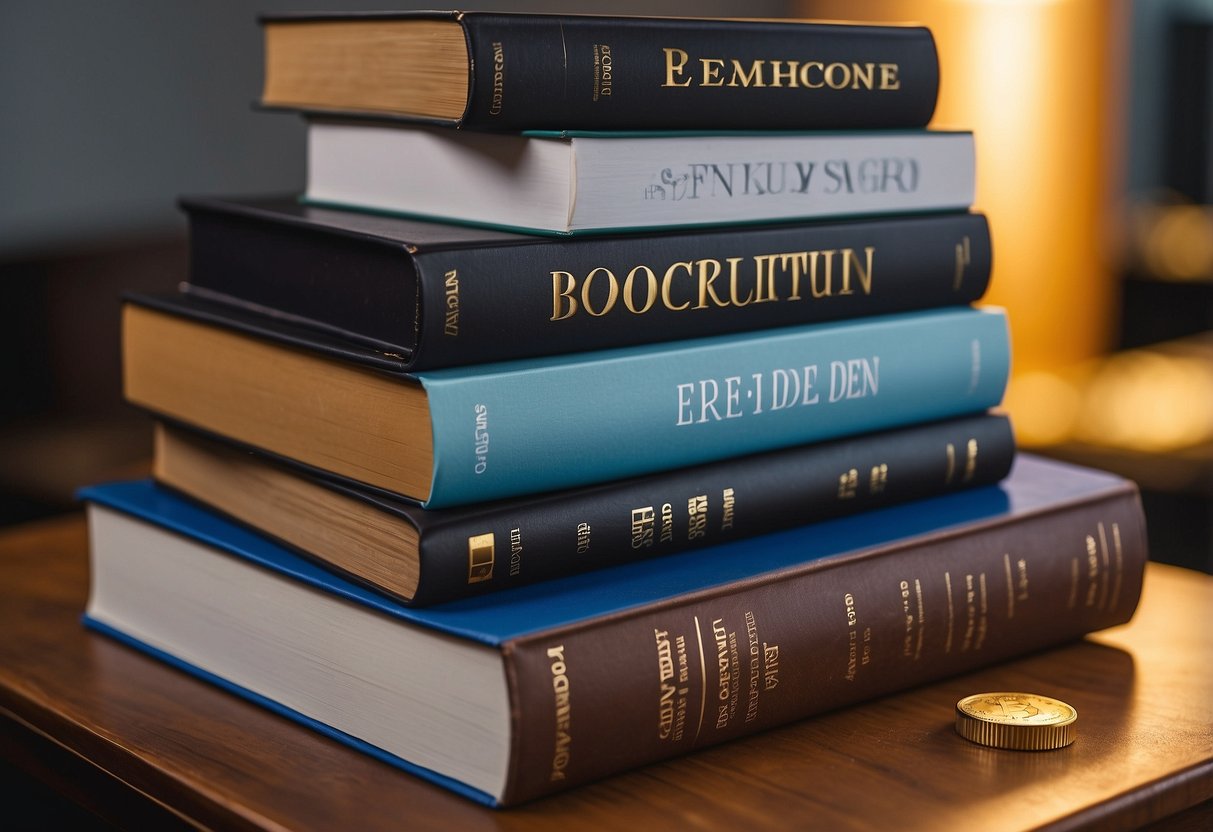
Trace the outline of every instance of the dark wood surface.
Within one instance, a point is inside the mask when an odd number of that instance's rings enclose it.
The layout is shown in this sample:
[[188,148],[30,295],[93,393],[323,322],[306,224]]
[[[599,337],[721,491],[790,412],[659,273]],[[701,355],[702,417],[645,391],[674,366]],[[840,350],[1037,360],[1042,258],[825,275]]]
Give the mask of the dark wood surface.
[[[1191,830],[1213,826],[1213,577],[1152,563],[1141,608],[1130,624],[1062,648],[824,716],[510,810],[490,811],[373,760],[82,628],[79,619],[87,593],[86,529],[81,517],[24,526],[0,537],[0,755],[115,823],[138,826],[165,819],[221,828],[387,829],[428,828],[557,830],[674,828],[973,829],[1134,829],[1173,816]],[[985,749],[960,739],[953,731],[953,704],[966,693],[1008,689],[1040,692],[1068,701],[1080,711],[1078,741],[1064,751],[1021,753]]]

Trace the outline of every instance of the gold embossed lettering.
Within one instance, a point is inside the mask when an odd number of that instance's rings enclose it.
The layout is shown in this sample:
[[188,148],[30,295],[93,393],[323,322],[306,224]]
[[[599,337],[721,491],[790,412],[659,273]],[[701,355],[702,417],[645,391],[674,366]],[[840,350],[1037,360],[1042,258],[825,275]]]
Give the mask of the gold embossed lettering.
[[[827,62],[811,59],[755,59],[747,61],[734,57],[693,57],[681,48],[663,47],[665,75],[662,87],[686,88],[697,84],[703,87],[767,87],[791,89],[866,90],[892,91],[900,89],[899,67],[897,63],[848,62],[840,61]],[[699,73],[686,71],[692,59],[699,63]]]
[[887,464],[882,464],[871,467],[869,481],[869,493],[876,495],[882,493],[887,488],[888,474],[888,468]]
[[551,661],[550,667],[555,709],[555,737],[553,755],[549,779],[553,782],[564,780],[566,776],[566,770],[571,760],[571,687],[564,655],[564,645],[547,649],[546,654]]
[[824,76],[824,65],[818,61],[811,61],[803,64],[800,71],[800,83],[807,88],[815,89],[819,89],[825,86],[824,81],[820,80],[814,82],[809,75],[812,70],[816,70],[818,79]]
[[[593,269],[587,276],[583,284],[581,294],[582,306],[589,315],[596,317],[600,317],[608,313],[615,304],[618,296],[619,289],[616,277],[610,270],[603,267]],[[607,298],[600,310],[596,311],[593,307],[591,299],[591,290],[594,279],[600,274],[605,274],[609,286]]]
[[732,87],[740,86],[745,87],[766,87],[761,70],[764,63],[760,60],[753,61],[750,65],[748,74],[739,60],[735,58],[732,61],[732,73],[727,86]]
[[771,87],[783,87],[786,79],[788,87],[794,87],[798,86],[798,78],[797,69],[800,62],[793,60],[786,61],[787,69],[782,68],[785,62],[781,60],[770,60],[771,72]]
[[712,284],[720,276],[722,269],[719,261],[712,259],[703,259],[698,261],[698,273],[699,301],[695,308],[700,309],[707,308],[708,304],[707,300],[710,296],[713,303],[718,307],[725,307],[729,305],[727,301],[721,299],[716,293]]
[[706,536],[708,504],[707,495],[699,495],[688,499],[688,528],[687,539],[692,541]]
[[674,696],[678,688],[672,683],[674,675],[674,665],[673,650],[667,631],[654,629],[654,635],[657,652],[660,691],[658,717],[658,739],[665,740],[670,738],[674,730],[675,714]]
[[858,481],[858,471],[855,469],[851,469],[839,476],[838,494],[838,498],[844,500],[852,499],[857,495]]
[[631,548],[638,549],[653,546],[656,513],[652,505],[632,509],[631,516]]
[[842,288],[839,294],[844,295],[853,294],[851,283],[852,267],[865,296],[871,294],[871,277],[875,247],[867,246],[864,250],[866,257],[866,264],[861,262],[854,249],[848,248],[842,250],[843,258]]
[[[641,265],[634,268],[630,271],[625,279],[623,291],[624,295],[624,305],[632,314],[643,314],[647,312],[655,305],[658,294],[658,283],[655,274],[649,267]],[[637,273],[644,274],[646,282],[646,299],[644,305],[638,309],[634,304],[634,295],[633,288]]]
[[779,646],[763,642],[764,684],[765,690],[773,690],[779,685]]
[[894,63],[882,63],[879,65],[880,71],[880,89],[885,90],[895,90],[900,89],[900,83],[898,74],[899,68],[898,64]]
[[874,80],[875,66],[871,63],[864,64],[851,64],[853,82],[850,87],[853,89],[874,89]]
[[673,277],[677,270],[684,268],[688,275],[693,275],[693,265],[689,260],[672,263],[665,271],[662,281],[662,299],[664,306],[672,311],[679,311],[687,309],[691,304],[689,300],[680,305],[675,304],[671,296],[670,287]]
[[827,85],[832,89],[838,90],[847,88],[850,84],[851,76],[850,69],[846,64],[834,62],[828,65],[824,74],[824,78]]
[[660,86],[667,87],[687,87],[691,85],[692,79],[688,78],[680,84],[674,77],[681,78],[689,56],[686,51],[674,48],[664,48],[666,72],[666,81]]
[[709,87],[719,87],[724,85],[724,80],[721,73],[724,64],[724,60],[719,58],[705,58],[700,60],[702,71],[702,85]]
[[755,301],[756,297],[755,290],[749,290],[744,298],[740,297],[738,291],[737,271],[735,265],[736,257],[731,261],[732,265],[730,272],[730,290],[729,294],[730,300],[734,306],[745,306]]
[[[811,296],[815,298],[827,297],[832,295],[832,281],[833,261],[836,250],[809,251],[809,279]],[[824,269],[820,271],[818,267],[819,260],[824,261]]]
[[577,313],[578,304],[572,293],[576,287],[576,280],[571,273],[564,271],[552,271],[553,301],[553,309],[551,321],[563,320],[571,317]]

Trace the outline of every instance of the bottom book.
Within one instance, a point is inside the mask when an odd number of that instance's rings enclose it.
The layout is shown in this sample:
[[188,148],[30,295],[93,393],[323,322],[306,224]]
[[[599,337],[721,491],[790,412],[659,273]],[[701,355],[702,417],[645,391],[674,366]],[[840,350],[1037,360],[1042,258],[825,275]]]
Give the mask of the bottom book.
[[1022,455],[1002,484],[421,610],[409,608],[329,573],[305,559],[146,481],[92,487],[81,494],[90,504],[92,581],[86,624],[357,748],[489,805],[509,805],[624,770],[1061,642],[1128,620],[1138,601],[1146,556],[1144,520],[1134,484],[1111,475]]

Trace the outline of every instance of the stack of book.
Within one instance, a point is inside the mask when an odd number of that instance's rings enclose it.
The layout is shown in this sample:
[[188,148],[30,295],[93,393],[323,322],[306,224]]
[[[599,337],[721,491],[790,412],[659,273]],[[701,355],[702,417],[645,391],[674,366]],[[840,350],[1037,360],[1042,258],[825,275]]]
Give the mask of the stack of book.
[[505,805],[1122,623],[1136,607],[1146,551],[1134,486],[1110,475],[1020,456],[1005,417],[990,412],[1005,391],[1010,353],[1004,314],[970,306],[984,294],[992,264],[986,219],[969,211],[976,177],[971,134],[927,131],[939,80],[932,36],[919,27],[461,14],[268,18],[264,104],[308,113],[309,171],[304,199],[184,200],[191,223],[191,280],[175,296],[131,296],[124,312],[125,396],[157,416],[154,480],[88,488],[94,561],[87,624],[393,763],[493,805]]

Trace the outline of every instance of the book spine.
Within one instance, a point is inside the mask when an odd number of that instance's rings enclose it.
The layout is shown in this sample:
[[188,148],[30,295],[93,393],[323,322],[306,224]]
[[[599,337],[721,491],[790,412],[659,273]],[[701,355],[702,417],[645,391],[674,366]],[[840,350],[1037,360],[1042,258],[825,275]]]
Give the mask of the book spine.
[[677,20],[470,14],[463,17],[472,59],[472,90],[463,126],[485,130],[562,129],[810,129],[911,127],[925,126],[934,111],[939,81],[938,60],[932,34],[922,27],[871,27],[743,21]]
[[685,599],[512,643],[507,653],[514,692],[514,750],[506,803],[524,800],[627,769],[1049,646],[1128,620],[1138,600],[1146,555],[1143,520],[1135,489],[1121,494],[967,532],[942,532],[893,549],[873,551]]
[[705,336],[975,302],[987,291],[992,260],[989,229],[984,215],[963,213],[876,220],[727,229],[723,231],[546,240],[520,245],[470,246],[412,253],[402,244],[367,235],[357,235],[188,205],[191,238],[188,292],[408,357],[410,369],[421,370]]
[[421,580],[412,603],[424,605],[512,587],[612,565],[737,540],[816,521],[1001,481],[1008,473],[1015,452],[1009,420],[1001,415],[982,415],[752,456],[533,500],[512,501],[493,509],[430,513],[421,523]]
[[[560,240],[522,246],[465,248],[421,253],[415,257],[421,283],[420,327],[412,367],[419,370],[671,340],[970,303],[982,297],[988,285],[992,257],[986,217],[971,213],[884,220],[726,230],[722,232]],[[309,293],[269,286],[260,303],[314,315],[349,307],[347,279],[339,283],[344,297],[311,298],[326,282],[309,276],[322,265],[290,270],[291,279],[307,280]],[[194,281],[209,285],[218,280],[233,293],[254,291],[269,279],[261,274],[274,268],[274,245],[248,248],[248,266],[214,274],[197,272]],[[399,302],[397,343],[414,343],[413,303]],[[360,308],[378,320],[389,315]],[[238,280],[249,277],[241,290]]]
[[417,375],[427,394],[434,441],[434,475],[427,507],[437,508],[588,484],[987,410],[1001,400],[1009,370],[1009,340],[1003,312],[965,308],[919,312],[678,343],[658,348],[636,347],[597,353],[590,361],[573,356],[440,371]]

